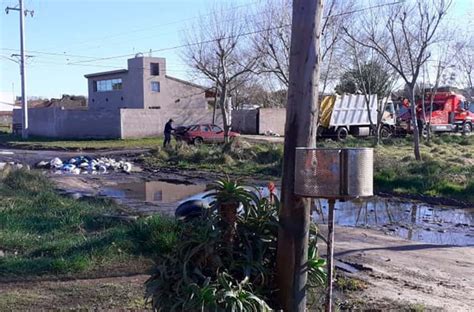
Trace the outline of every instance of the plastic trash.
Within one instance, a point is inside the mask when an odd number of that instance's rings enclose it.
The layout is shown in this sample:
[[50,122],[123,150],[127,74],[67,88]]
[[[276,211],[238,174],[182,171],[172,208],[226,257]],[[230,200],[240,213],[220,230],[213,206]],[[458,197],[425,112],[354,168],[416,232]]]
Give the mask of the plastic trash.
[[[53,158],[49,162],[45,161],[40,162],[35,166],[38,168],[49,168],[75,174],[105,174],[111,171],[120,171],[128,173],[132,171],[132,164],[124,160],[117,161],[116,159],[104,157],[96,158],[92,158],[88,156],[76,156],[64,162],[58,157]],[[13,162],[12,165],[16,165]]]
[[127,162],[123,164],[123,171],[128,173],[130,172],[132,168],[132,164],[128,162]]
[[75,165],[71,164],[64,164],[61,169],[66,172],[70,172],[69,173],[73,171],[76,167]]
[[53,168],[60,169],[62,167],[63,163],[60,158],[55,157],[57,158],[53,158],[50,162],[50,166]]
[[98,170],[100,174],[104,174],[107,173],[107,169],[105,165],[99,165]]

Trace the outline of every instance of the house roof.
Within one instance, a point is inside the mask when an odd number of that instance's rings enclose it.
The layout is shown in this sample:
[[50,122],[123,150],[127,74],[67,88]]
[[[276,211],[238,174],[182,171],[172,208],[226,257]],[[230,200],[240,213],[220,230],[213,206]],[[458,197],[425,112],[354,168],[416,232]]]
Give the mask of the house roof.
[[165,75],[166,78],[177,81],[178,82],[191,86],[202,89],[203,90],[208,90],[211,88],[206,87],[196,84],[190,82],[174,77],[167,75]]
[[116,70],[104,72],[95,73],[84,75],[84,77],[89,78],[103,76],[115,74],[119,74],[128,72],[128,70],[126,69],[118,69],[120,70]]

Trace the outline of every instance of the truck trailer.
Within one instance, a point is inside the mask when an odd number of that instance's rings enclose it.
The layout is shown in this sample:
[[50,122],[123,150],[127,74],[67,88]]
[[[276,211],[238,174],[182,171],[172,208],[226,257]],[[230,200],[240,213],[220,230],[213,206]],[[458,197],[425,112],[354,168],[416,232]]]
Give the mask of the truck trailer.
[[[378,99],[377,95],[369,95],[367,99],[365,95],[361,95],[345,94],[341,96],[327,96],[323,98],[320,107],[320,121],[318,129],[318,136],[335,138],[337,140],[345,140],[349,134],[358,137],[362,137],[372,135],[374,131],[373,127],[377,124],[377,119]],[[383,125],[381,131],[382,137],[387,137],[391,135],[395,125],[394,110],[393,103],[388,100],[382,119]],[[381,100],[386,102],[386,99]]]

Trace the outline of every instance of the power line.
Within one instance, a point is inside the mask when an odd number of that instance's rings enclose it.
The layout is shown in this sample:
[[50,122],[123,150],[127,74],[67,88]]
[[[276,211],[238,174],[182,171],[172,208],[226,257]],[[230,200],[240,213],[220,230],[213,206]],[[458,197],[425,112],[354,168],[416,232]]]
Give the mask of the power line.
[[[33,53],[34,53],[46,55],[61,56],[69,57],[88,58],[92,59],[97,58],[94,56],[88,56],[72,54],[68,54],[65,52],[61,53],[57,52],[48,52],[31,50],[27,50],[24,52]],[[6,48],[1,48],[1,50],[18,52],[18,49]]]
[[[131,56],[141,52],[130,53],[116,56],[108,57],[86,56],[88,55],[71,54],[64,52],[50,52],[34,50],[29,50],[26,52],[61,57],[80,58],[89,59],[85,60],[73,62],[70,61],[70,65],[75,65],[81,63],[93,62],[111,59],[116,59]],[[376,5],[369,7],[354,10],[331,15],[332,16],[326,16],[323,18],[329,18],[341,16],[360,12],[381,7],[394,5],[402,3],[405,1],[399,1],[391,3]],[[170,47],[151,50],[151,52],[160,52],[172,50],[189,46],[208,43],[219,40],[228,39],[235,37],[236,36],[229,36],[224,38],[214,39],[206,41],[188,44],[174,46]],[[277,27],[248,32],[238,36],[245,36],[261,32],[278,29],[291,26],[290,24],[286,24]],[[182,22],[186,20],[189,20],[205,16],[212,14],[212,13],[178,21],[172,22],[167,24]],[[7,48],[1,48],[2,50],[11,51],[18,51],[17,49]],[[252,3],[244,5],[233,7],[236,8],[247,6],[257,2],[252,2]],[[139,31],[137,30],[132,32]]]
[[[139,28],[126,32],[122,32],[110,35],[103,37],[84,41],[72,44],[72,46],[77,45],[81,45],[85,43],[91,42],[102,41],[112,38],[117,38],[129,35],[134,33],[141,32],[152,29],[177,24],[196,19],[196,18],[200,18],[211,15],[213,13],[208,13],[210,14],[198,15],[189,18],[183,19],[161,24],[150,26]],[[249,3],[235,6],[228,9],[229,11],[252,5],[260,1],[255,1]]]
[[[287,24],[283,25],[254,31],[245,32],[241,34],[207,40],[193,43],[189,43],[175,46],[171,47],[157,49],[153,49],[147,52],[161,52],[166,51],[173,50],[186,47],[209,43],[221,40],[231,39],[237,37],[246,36],[267,31],[279,29],[291,26],[291,24]],[[324,17],[325,18],[329,18],[351,14],[372,9],[377,8],[399,4],[404,2],[404,0],[391,3],[378,5],[341,13]],[[130,53],[121,55],[106,57],[97,58],[94,60],[88,60],[73,62],[70,64],[75,64],[92,62],[99,61],[122,58],[135,55],[137,53]]]

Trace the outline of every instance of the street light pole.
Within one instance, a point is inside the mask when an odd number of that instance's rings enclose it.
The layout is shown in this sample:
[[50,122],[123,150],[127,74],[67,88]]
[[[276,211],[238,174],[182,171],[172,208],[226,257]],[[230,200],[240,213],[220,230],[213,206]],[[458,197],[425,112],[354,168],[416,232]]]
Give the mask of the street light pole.
[[23,4],[23,0],[19,0],[19,7],[7,7],[5,11],[7,15],[10,10],[19,11],[20,19],[20,66],[21,84],[22,92],[21,90],[22,108],[22,138],[28,138],[28,108],[27,103],[26,82],[25,59],[25,37],[24,33],[25,29],[24,18],[29,12],[32,17],[34,12],[35,11],[24,10]]

